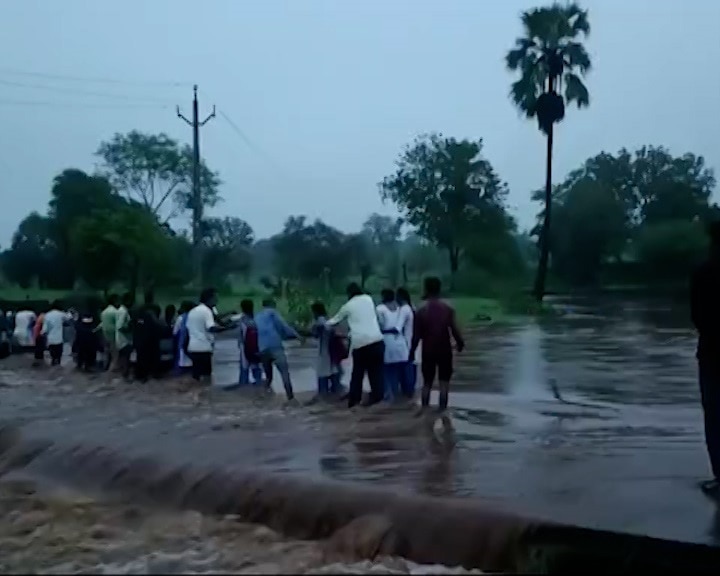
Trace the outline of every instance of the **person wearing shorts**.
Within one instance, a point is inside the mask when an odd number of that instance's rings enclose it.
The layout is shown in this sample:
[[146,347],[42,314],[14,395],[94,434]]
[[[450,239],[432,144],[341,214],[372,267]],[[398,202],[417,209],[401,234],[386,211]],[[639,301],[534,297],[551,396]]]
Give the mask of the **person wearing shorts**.
[[458,352],[464,350],[464,340],[457,325],[454,308],[440,298],[441,282],[436,276],[425,279],[425,303],[416,311],[413,334],[413,341],[409,357],[413,359],[418,346],[422,341],[421,362],[421,371],[423,379],[421,402],[421,409],[425,410],[429,405],[431,392],[436,376],[439,383],[439,412],[445,411],[448,405],[449,387],[453,372],[453,356],[451,336],[455,341]]

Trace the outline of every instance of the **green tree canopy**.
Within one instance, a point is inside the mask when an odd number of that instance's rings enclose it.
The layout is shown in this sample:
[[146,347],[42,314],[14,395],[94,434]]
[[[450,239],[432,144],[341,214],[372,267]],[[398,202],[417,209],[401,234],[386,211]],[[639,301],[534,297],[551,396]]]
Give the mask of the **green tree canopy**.
[[[96,154],[103,160],[103,170],[116,190],[130,200],[138,202],[155,215],[160,216],[166,221],[192,208],[192,149],[188,146],[180,146],[178,142],[163,134],[147,134],[137,131],[132,131],[126,134],[116,134],[111,140],[101,143]],[[200,177],[203,205],[213,207],[220,199],[218,190],[220,183],[218,175],[201,162]]]
[[481,239],[484,231],[494,230],[510,221],[506,217],[504,204],[507,194],[507,188],[497,175],[489,161],[482,156],[482,140],[472,141],[444,137],[438,133],[417,138],[399,157],[396,173],[385,178],[380,185],[381,198],[394,202],[403,215],[405,221],[416,228],[419,234],[447,252],[452,275],[457,271],[463,250],[470,243]]

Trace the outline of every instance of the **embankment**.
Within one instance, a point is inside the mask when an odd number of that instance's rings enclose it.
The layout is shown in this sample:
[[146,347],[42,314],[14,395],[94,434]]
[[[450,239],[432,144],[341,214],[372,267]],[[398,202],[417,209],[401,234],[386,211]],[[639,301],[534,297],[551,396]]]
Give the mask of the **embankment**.
[[674,573],[691,568],[694,573],[720,570],[720,548],[591,530],[533,520],[496,511],[476,500],[400,496],[391,491],[367,488],[348,483],[311,482],[280,474],[264,474],[192,465],[173,466],[159,458],[131,458],[118,451],[88,444],[64,445],[59,441],[28,436],[18,426],[6,425],[0,428],[0,475],[19,469],[82,487],[117,493],[134,500],[214,514],[237,514],[245,521],[267,525],[289,536],[304,539],[328,539],[327,547],[362,559],[380,556],[401,556],[418,563],[456,565],[493,572],[571,572],[620,573],[635,572]]

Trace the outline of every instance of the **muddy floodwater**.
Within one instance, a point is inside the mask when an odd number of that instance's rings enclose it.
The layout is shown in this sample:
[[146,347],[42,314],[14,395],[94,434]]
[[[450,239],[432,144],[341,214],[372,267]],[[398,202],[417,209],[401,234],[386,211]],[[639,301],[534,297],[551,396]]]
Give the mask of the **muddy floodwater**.
[[[30,435],[106,445],[137,455],[153,454],[173,460],[389,486],[399,491],[484,499],[501,508],[574,524],[705,543],[716,543],[716,507],[697,490],[697,482],[708,475],[694,356],[695,339],[684,305],[665,302],[610,301],[604,302],[556,301],[565,313],[559,318],[469,329],[467,351],[458,357],[448,419],[415,419],[410,407],[376,408],[351,412],[339,406],[284,407],[278,382],[276,397],[219,389],[237,379],[237,351],[233,341],[219,341],[216,356],[216,388],[201,394],[179,391],[174,383],[155,382],[142,386],[101,377],[88,378],[76,376],[70,368],[29,370],[30,359],[13,358],[0,365],[0,419],[17,423]],[[313,392],[313,347],[289,348],[295,388],[306,398]]]

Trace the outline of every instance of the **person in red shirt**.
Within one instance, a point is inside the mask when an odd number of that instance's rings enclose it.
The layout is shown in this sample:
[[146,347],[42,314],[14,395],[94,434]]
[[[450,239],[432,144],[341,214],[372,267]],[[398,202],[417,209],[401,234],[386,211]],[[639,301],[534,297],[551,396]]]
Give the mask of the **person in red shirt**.
[[414,358],[417,347],[422,341],[421,360],[421,371],[423,378],[423,384],[421,400],[423,411],[429,406],[431,392],[436,375],[439,382],[439,412],[445,411],[448,405],[449,387],[453,371],[453,356],[451,334],[459,353],[464,349],[464,340],[457,325],[454,308],[449,304],[440,298],[441,282],[437,277],[429,277],[424,280],[425,302],[416,312],[413,333],[412,345],[409,358]]

